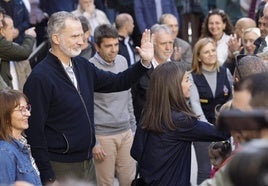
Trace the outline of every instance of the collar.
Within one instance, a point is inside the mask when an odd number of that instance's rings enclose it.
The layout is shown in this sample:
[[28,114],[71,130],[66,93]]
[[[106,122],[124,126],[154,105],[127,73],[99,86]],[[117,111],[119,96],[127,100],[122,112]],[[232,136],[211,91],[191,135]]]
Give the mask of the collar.
[[118,38],[120,42],[121,41],[124,41],[125,39],[125,37],[121,35],[120,34]]
[[50,55],[51,53],[52,55],[52,56],[56,57],[61,63],[64,68],[65,69],[69,67],[73,68],[72,67],[72,58],[70,59],[69,66],[64,64],[64,63],[60,61],[58,57],[54,55],[51,51],[51,47],[49,50]]
[[[17,149],[18,148],[20,151],[25,151],[26,150],[27,152],[28,148],[27,145],[27,140],[24,138],[26,141],[25,140],[22,144],[22,142],[19,142],[21,141],[14,138],[12,138],[11,143],[15,145]],[[26,144],[23,143],[25,142],[26,142]]]
[[124,41],[125,44],[129,44],[128,43],[130,39],[130,37],[126,37]]
[[108,66],[114,66],[115,65],[115,61],[116,61],[115,59],[113,63],[109,63],[104,60],[98,53],[97,51],[94,56],[100,64]]
[[[65,68],[62,64],[62,63],[57,56],[56,57],[53,53],[49,52],[48,53],[46,57],[48,59],[46,60],[47,62],[48,63],[57,68],[65,69]],[[74,61],[73,59],[75,58],[71,58],[72,64]]]
[[159,65],[155,58],[153,58],[152,63],[154,69]]
[[[156,68],[159,64],[154,57],[152,61],[153,68]],[[171,61],[172,60],[168,59],[167,62]]]
[[217,44],[225,42],[224,43],[228,40],[229,40],[229,36],[227,34],[223,33],[223,34],[219,40],[218,39]]
[[129,36],[125,37],[121,35],[119,35],[119,41],[124,41],[124,43],[125,43],[129,42],[130,38]]
[[73,68],[72,61],[70,61],[69,65],[67,65],[61,62],[62,66],[63,64],[64,69],[71,68]]

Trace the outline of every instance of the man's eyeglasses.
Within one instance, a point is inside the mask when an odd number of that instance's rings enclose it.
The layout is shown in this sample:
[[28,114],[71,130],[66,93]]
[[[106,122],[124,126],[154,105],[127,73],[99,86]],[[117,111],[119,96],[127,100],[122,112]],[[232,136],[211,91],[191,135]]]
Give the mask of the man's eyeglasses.
[[25,106],[19,106],[19,108],[13,111],[20,111],[22,115],[24,115],[28,112],[26,111],[31,112],[31,106],[32,105],[28,104]]

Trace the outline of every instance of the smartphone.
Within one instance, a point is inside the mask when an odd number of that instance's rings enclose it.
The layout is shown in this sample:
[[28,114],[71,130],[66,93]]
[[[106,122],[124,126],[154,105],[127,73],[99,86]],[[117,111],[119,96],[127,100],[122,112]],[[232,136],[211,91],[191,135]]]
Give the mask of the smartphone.
[[235,130],[257,130],[265,128],[268,128],[268,110],[258,110],[246,111],[234,110],[231,110],[227,111],[222,111],[219,116],[217,122],[217,127],[221,130],[228,130],[226,131]]

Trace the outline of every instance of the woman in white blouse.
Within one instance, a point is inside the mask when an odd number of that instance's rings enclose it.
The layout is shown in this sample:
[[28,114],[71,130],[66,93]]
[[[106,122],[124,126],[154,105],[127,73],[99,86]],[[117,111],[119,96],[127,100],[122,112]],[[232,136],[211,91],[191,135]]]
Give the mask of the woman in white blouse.
[[216,42],[217,46],[217,57],[220,64],[221,65],[227,60],[228,56],[228,42],[230,38],[230,35],[233,34],[233,26],[228,15],[226,14],[225,14],[224,10],[218,9],[213,9],[215,10],[210,10],[204,21],[202,25],[201,36],[201,38],[206,37],[212,37],[215,42]]

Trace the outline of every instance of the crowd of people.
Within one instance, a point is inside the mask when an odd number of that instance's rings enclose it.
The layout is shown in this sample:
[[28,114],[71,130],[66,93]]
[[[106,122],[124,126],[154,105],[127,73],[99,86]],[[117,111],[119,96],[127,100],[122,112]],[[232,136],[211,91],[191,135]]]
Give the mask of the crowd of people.
[[[119,185],[168,185],[191,186],[191,148],[195,150],[197,166],[197,184],[203,186],[228,186],[267,185],[267,131],[268,55],[268,3],[264,0],[233,1],[143,0],[48,0],[10,0],[0,2],[0,170],[0,185],[81,185],[114,185],[116,177]],[[231,126],[223,114],[232,117],[237,114]],[[255,171],[251,168],[256,160]],[[243,116],[252,116],[246,121]]]

